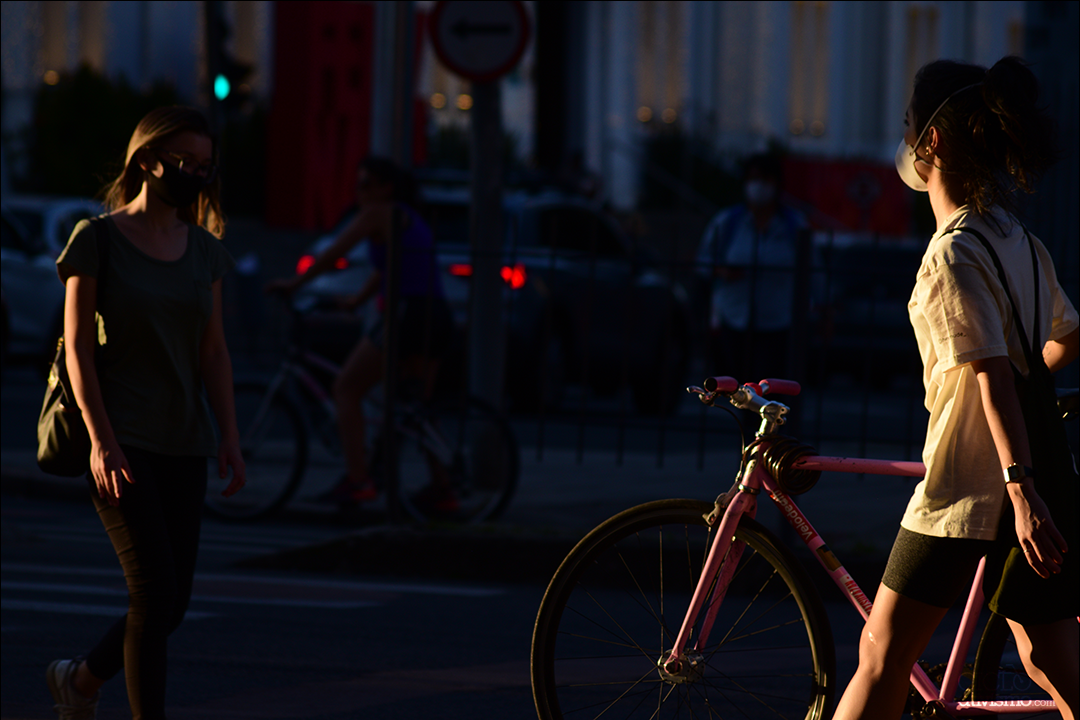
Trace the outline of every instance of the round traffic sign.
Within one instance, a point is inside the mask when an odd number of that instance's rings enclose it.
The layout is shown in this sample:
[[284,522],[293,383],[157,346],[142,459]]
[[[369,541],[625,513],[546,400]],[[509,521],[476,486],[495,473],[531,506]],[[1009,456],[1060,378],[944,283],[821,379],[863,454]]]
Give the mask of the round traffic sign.
[[493,80],[510,71],[519,61],[529,40],[530,30],[529,18],[521,0],[494,1],[441,0],[436,3],[432,16],[431,35],[435,52],[444,65],[456,74],[473,81],[481,82]]

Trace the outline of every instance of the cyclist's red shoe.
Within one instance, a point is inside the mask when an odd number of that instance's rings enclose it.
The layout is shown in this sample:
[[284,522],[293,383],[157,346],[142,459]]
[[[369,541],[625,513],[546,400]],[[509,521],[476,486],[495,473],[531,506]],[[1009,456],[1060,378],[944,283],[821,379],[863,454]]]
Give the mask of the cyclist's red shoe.
[[346,475],[336,486],[319,496],[318,500],[322,502],[335,503],[342,505],[355,505],[375,500],[378,496],[379,492],[373,481],[368,479],[360,483],[354,483]]

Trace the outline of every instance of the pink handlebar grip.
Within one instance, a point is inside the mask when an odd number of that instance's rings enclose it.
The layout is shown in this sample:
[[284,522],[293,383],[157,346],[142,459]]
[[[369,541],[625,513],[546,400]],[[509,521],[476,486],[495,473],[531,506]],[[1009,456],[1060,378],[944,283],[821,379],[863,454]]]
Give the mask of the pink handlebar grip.
[[801,387],[798,382],[789,380],[768,378],[762,380],[759,384],[766,393],[793,396],[799,395],[801,391]]
[[739,384],[736,379],[728,376],[709,377],[703,382],[704,389],[710,392],[732,393],[738,390]]

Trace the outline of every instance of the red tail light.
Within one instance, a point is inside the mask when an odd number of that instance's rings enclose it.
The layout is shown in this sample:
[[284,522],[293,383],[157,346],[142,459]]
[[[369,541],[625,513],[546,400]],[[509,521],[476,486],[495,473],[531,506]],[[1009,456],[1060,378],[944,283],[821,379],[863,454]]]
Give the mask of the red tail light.
[[449,273],[456,277],[471,277],[472,273],[472,266],[468,264],[451,264],[449,267]]
[[[501,269],[500,274],[501,278],[513,289],[520,289],[526,284],[527,278],[527,273],[524,264],[516,264],[513,266],[505,266]],[[449,273],[456,277],[471,277],[473,270],[470,264],[461,263],[459,264],[451,264],[448,269]]]
[[[314,263],[316,258],[312,255],[303,255],[298,261],[296,267],[296,274],[303,275]],[[340,270],[346,269],[349,265],[348,258],[342,257],[336,260],[334,265],[335,269]]]
[[504,266],[501,271],[501,278],[513,289],[519,289],[525,285],[527,277],[525,266],[521,264],[516,264],[512,267]]

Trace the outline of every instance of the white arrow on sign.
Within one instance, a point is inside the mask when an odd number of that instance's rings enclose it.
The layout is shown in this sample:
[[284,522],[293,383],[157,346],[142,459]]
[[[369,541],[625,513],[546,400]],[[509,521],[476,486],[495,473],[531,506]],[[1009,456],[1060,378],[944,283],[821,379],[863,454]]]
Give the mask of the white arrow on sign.
[[519,61],[529,39],[530,25],[524,4],[518,0],[508,1],[488,1],[442,0],[436,4],[432,17],[432,42],[439,59],[453,72],[473,81],[486,81],[493,80],[510,71]]

